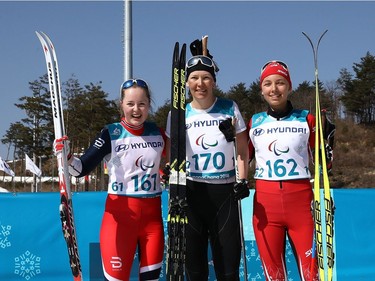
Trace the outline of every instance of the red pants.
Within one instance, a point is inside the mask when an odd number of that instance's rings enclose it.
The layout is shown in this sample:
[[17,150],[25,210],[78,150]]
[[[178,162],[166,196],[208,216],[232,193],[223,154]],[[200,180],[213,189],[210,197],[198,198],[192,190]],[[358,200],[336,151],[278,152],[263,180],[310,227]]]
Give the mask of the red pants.
[[[285,251],[286,235],[287,235],[296,255],[298,266],[302,280],[307,281],[314,280],[318,281],[317,266],[316,258],[312,262],[312,248],[314,228],[314,224],[311,209],[311,203],[313,199],[313,192],[309,180],[271,181],[257,180],[254,198],[253,226],[256,240],[266,279],[270,281],[283,281],[287,280],[287,276],[285,264]],[[309,276],[313,276],[312,280]]]
[[125,281],[129,280],[136,249],[137,245],[140,263],[139,269],[140,280],[158,280],[163,260],[164,244],[164,234],[161,210],[161,198],[133,198],[125,196],[108,195],[107,199],[100,232],[100,246],[104,273],[106,280],[113,281]]

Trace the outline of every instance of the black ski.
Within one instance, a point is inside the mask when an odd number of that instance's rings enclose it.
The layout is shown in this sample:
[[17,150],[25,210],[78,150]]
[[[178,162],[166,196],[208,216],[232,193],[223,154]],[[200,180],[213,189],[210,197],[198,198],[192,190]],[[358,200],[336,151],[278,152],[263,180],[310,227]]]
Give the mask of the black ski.
[[186,82],[185,78],[186,44],[183,44],[180,53],[178,41],[176,43],[174,49],[172,67],[171,107],[171,112],[170,143],[171,141],[170,162],[171,172],[169,182],[169,203],[168,226],[168,236],[166,269],[168,281],[184,280],[184,269],[186,245],[185,236],[185,228],[187,223],[186,210],[187,206],[186,197],[186,148],[185,115],[186,92],[185,87]]

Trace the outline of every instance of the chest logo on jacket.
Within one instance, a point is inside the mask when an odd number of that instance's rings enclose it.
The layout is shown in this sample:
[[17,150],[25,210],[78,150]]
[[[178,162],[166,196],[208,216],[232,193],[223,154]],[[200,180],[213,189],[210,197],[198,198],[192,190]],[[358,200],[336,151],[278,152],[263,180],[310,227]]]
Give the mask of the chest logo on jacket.
[[265,131],[262,129],[254,129],[253,134],[255,136],[259,136],[263,134],[264,134]]
[[286,146],[282,147],[276,147],[277,143],[277,140],[272,141],[269,145],[268,148],[269,151],[274,153],[276,156],[280,156],[281,154],[288,153],[289,151],[289,147]]
[[146,171],[150,168],[152,168],[156,165],[154,164],[156,163],[148,164],[143,163],[143,155],[139,156],[135,162],[135,166],[140,168],[144,171]]
[[197,138],[195,143],[196,143],[197,146],[203,146],[201,147],[205,150],[208,150],[209,148],[214,147],[218,145],[218,141],[216,140],[211,140],[207,141],[206,142],[207,138],[205,140],[205,135],[207,134],[202,134]]

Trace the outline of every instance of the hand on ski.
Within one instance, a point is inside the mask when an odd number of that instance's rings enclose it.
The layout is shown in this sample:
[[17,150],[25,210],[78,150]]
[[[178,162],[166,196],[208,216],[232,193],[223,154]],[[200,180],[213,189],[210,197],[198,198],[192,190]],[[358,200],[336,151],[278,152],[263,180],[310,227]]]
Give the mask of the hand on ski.
[[327,172],[330,173],[332,169],[333,157],[333,150],[327,143],[325,147],[326,156]]
[[[190,43],[190,49],[192,56],[195,56],[204,55],[203,50],[203,44],[202,40],[197,39]],[[213,59],[213,57],[210,53],[208,49],[206,49],[207,52],[206,56],[210,58],[213,62],[215,66],[215,72],[219,72],[219,68],[217,64]]]
[[56,156],[60,153],[61,153],[64,148],[65,147],[67,155],[68,160],[69,160],[71,155],[70,152],[70,148],[69,141],[70,143],[68,136],[63,136],[63,137],[55,139],[53,145],[53,149],[55,157]]
[[232,118],[227,118],[226,120],[222,121],[219,125],[219,129],[224,135],[228,143],[229,142],[234,141],[235,137],[235,131],[234,122]]
[[161,175],[161,180],[164,185],[168,185],[169,183],[169,178],[171,173],[171,169],[169,164],[166,164],[166,165],[160,173]]
[[[190,46],[190,50],[193,56],[202,55],[203,55],[203,49],[202,40],[197,39],[192,42],[191,42]],[[207,57],[210,57],[208,58],[213,59],[213,57],[209,52],[209,50],[207,50]]]
[[249,196],[250,195],[249,184],[247,180],[245,179],[241,179],[240,182],[236,182],[234,185],[234,199],[236,200],[240,200],[245,198]]

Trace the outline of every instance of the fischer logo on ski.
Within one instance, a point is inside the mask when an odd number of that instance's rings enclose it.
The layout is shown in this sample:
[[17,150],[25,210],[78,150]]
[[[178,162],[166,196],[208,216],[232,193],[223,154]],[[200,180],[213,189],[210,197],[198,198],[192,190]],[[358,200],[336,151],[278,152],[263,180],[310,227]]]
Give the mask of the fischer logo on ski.
[[[60,204],[59,209],[62,226],[62,230],[64,238],[67,244],[70,265],[74,281],[79,281],[83,280],[79,256],[74,219],[71,190],[70,187],[70,179],[68,169],[67,152],[65,148],[57,154],[58,174],[59,178],[60,200]],[[62,101],[57,58],[55,50],[51,40],[44,32],[37,32],[36,33],[43,48],[46,62],[51,98],[51,102],[54,127],[55,139],[62,138],[65,134]]]
[[176,43],[174,49],[172,67],[171,111],[171,124],[170,135],[171,149],[170,162],[171,172],[169,182],[169,203],[168,226],[167,258],[166,263],[167,281],[184,280],[184,269],[186,245],[185,234],[185,228],[187,224],[186,207],[187,209],[186,194],[186,154],[185,109],[186,98],[185,89],[185,72],[186,50],[186,44],[183,44],[180,53],[178,41]]
[[[333,240],[334,242],[334,228],[333,224],[334,214],[334,205],[331,193],[326,158],[326,150],[325,146],[326,142],[333,142],[334,125],[330,124],[332,129],[326,137],[323,132],[322,115],[322,111],[320,107],[319,95],[318,72],[318,64],[317,60],[318,48],[321,40],[328,30],[326,30],[320,37],[316,46],[316,48],[306,33],[302,32],[304,36],[308,39],[313,51],[315,71],[316,105],[316,122],[315,141],[314,162],[315,166],[314,175],[314,199],[313,210],[315,225],[315,232],[313,250],[316,249],[318,264],[319,281],[332,281],[333,277],[334,261]],[[322,205],[320,191],[321,181],[323,185],[324,201]],[[324,213],[325,227],[322,226],[322,217]],[[328,127],[328,122],[326,119],[325,126]],[[325,231],[325,245],[323,241]],[[313,258],[315,258],[315,252],[313,251]],[[328,262],[325,267],[324,261]]]

